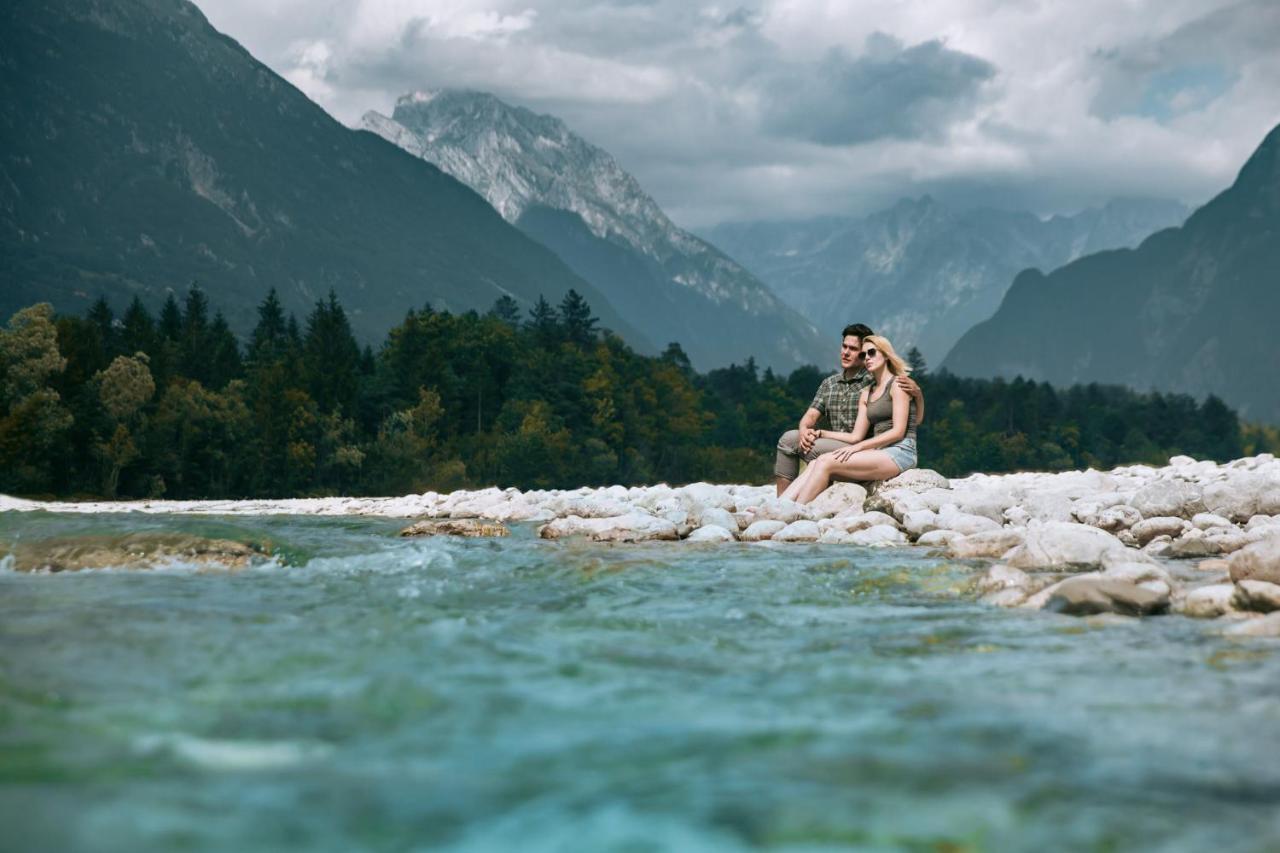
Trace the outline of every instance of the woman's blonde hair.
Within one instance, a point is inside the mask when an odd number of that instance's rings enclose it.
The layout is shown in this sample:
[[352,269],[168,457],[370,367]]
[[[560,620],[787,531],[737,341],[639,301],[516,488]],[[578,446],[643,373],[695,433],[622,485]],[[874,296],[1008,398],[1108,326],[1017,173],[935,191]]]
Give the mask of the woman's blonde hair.
[[889,340],[882,336],[876,335],[867,335],[862,340],[862,345],[873,344],[885,358],[887,368],[891,374],[904,376],[909,374],[914,369],[902,357],[897,354]]

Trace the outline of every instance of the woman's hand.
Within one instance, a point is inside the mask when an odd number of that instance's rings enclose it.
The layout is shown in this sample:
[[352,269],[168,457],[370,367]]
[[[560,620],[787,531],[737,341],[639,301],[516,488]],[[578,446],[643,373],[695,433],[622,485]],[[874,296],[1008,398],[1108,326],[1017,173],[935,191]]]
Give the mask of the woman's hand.
[[860,450],[859,444],[852,447],[834,452],[833,457],[834,461],[846,463]]

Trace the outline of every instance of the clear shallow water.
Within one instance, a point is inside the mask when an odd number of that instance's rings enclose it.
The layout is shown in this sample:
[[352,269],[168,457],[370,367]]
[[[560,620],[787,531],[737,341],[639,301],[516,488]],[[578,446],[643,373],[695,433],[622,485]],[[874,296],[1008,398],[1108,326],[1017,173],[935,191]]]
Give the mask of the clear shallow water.
[[30,577],[0,570],[0,848],[18,850],[327,849],[598,850],[701,849],[1034,850],[1280,850],[1280,644],[1222,640],[1204,624],[1171,616],[1121,626],[987,608],[963,593],[976,565],[941,561],[920,551],[852,549],[846,546],[622,546],[538,541],[527,528],[508,540],[399,540],[400,522],[357,519],[85,517],[9,513],[0,517],[0,540],[169,529],[273,544],[284,561],[237,574],[109,571]]

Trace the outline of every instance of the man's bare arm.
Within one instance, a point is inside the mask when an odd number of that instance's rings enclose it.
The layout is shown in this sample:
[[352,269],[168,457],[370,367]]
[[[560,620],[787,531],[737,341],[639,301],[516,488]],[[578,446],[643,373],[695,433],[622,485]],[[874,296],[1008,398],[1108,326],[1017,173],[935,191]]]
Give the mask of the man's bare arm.
[[918,425],[923,422],[925,415],[925,402],[923,392],[915,381],[908,376],[896,376],[896,381],[897,385],[909,394],[913,398],[916,405],[916,424]]

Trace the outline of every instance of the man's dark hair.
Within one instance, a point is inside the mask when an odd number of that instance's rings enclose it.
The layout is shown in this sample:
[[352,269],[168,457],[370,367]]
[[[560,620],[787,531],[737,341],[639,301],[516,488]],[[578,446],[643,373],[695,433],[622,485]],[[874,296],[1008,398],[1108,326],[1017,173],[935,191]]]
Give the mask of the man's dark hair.
[[872,329],[866,325],[861,323],[855,323],[845,327],[841,334],[841,338],[849,336],[855,336],[862,339],[873,334]]

